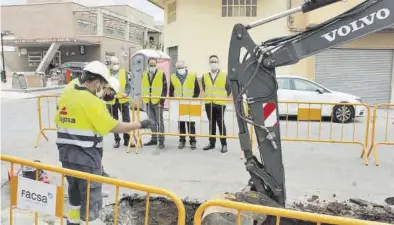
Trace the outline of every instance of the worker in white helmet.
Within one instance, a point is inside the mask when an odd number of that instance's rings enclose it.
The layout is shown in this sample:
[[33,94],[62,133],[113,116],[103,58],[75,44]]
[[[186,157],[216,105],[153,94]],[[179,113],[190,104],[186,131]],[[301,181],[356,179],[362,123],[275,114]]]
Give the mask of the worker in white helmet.
[[[117,80],[110,77],[109,71],[105,65],[98,61],[93,61],[85,66],[83,73],[78,82],[71,82],[59,98],[58,109],[55,119],[57,126],[57,145],[59,152],[59,160],[61,161],[63,168],[71,169],[98,175],[102,175],[103,136],[110,132],[115,133],[125,133],[137,129],[150,127],[152,123],[148,120],[138,122],[119,122],[111,117],[102,98],[107,100],[113,99],[116,93],[119,89],[119,84]],[[102,204],[102,183],[90,182],[89,218],[86,218],[87,200],[87,181],[82,179],[66,176],[69,185],[68,192],[70,207],[68,214],[67,224],[72,225],[83,224],[88,220],[90,225],[105,224],[99,218],[99,214]]]

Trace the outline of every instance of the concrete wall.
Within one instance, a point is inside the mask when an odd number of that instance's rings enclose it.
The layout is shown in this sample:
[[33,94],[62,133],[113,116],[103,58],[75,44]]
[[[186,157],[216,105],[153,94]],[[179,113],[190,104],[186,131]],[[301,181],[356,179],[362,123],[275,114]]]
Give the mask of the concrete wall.
[[[178,46],[179,55],[178,58],[185,60],[191,70],[196,71],[200,76],[202,72],[208,69],[208,56],[211,54],[218,54],[220,58],[222,70],[227,70],[227,61],[230,36],[234,24],[239,23],[248,23],[283,11],[290,7],[298,6],[303,1],[299,0],[287,1],[272,1],[258,0],[257,18],[225,17],[221,17],[221,1],[203,0],[196,1],[190,0],[177,0],[177,16],[176,21],[168,24],[167,17],[168,4],[173,0],[167,0],[164,8],[165,12],[164,43],[167,52],[168,47]],[[350,1],[337,3],[327,7],[310,13],[304,14],[299,13],[294,16],[293,21],[294,28],[303,29],[308,25],[322,22],[332,17],[341,13],[357,4],[359,1]],[[342,46],[347,48],[394,49],[394,33],[377,33],[365,37]],[[290,28],[287,23],[287,17],[274,22],[255,28],[250,32],[252,37],[256,43],[275,37],[291,34]],[[278,68],[278,74],[292,74],[314,79],[315,61],[313,56],[302,60],[297,64],[290,66]],[[181,29],[182,34],[178,34]]]
[[[134,54],[134,53],[139,50],[143,47],[139,44],[134,42],[126,41],[114,38],[106,37],[91,36],[83,38],[89,41],[101,43],[99,57],[102,62],[104,62],[105,58],[106,52],[111,52],[115,53],[115,56],[119,58],[120,63],[121,67],[126,68],[124,69],[129,70],[129,64],[130,66],[129,59],[130,55]],[[123,53],[127,53],[127,57],[121,57],[125,54]]]
[[[221,1],[217,0],[201,0],[197,1],[191,0],[177,0],[176,21],[167,25],[167,14],[165,13],[164,42],[165,48],[174,46],[178,46],[179,58],[185,60],[190,70],[194,70],[200,75],[208,69],[208,57],[212,54],[217,54],[220,59],[220,63],[222,70],[227,70],[227,62],[229,42],[233,25],[237,23],[251,23],[259,18],[268,16],[276,12],[280,12],[287,9],[287,5],[286,1],[274,1],[258,0],[257,17],[221,17]],[[287,20],[284,18],[269,24],[253,29],[251,34],[255,41],[260,42],[267,39],[281,35],[287,35],[290,33],[287,27]],[[288,72],[289,68],[281,68],[280,71]],[[167,11],[168,4],[165,4],[165,11]],[[166,3],[170,3],[172,1],[166,1]]]
[[16,38],[27,38],[31,39],[38,38],[71,37],[74,36],[74,21],[66,18],[72,18],[72,3],[67,3],[59,4],[55,3],[53,4],[42,4],[26,5],[4,6],[1,7],[1,20],[2,30],[9,30],[13,32]]

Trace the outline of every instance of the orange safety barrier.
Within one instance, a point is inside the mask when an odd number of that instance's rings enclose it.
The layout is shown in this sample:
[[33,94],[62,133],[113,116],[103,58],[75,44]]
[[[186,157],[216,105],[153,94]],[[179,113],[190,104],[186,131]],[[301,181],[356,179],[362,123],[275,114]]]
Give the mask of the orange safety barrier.
[[[237,139],[238,135],[236,132],[236,118],[234,110],[227,110],[228,107],[233,105],[233,99],[227,98],[220,99],[218,98],[196,98],[174,97],[157,97],[161,99],[165,99],[168,105],[168,110],[162,109],[163,115],[158,116],[163,116],[163,120],[167,127],[164,127],[164,132],[155,132],[149,131],[139,132],[138,130],[139,143],[141,143],[141,137],[144,135],[158,135],[169,136],[202,137],[207,138],[211,137],[218,138]],[[224,133],[224,126],[226,126],[226,135],[210,135],[207,115],[204,109],[205,102],[210,100],[221,101],[228,103],[220,109],[226,112],[224,114],[225,118],[222,121],[222,130],[218,129],[217,128],[216,133]],[[170,126],[178,123],[178,121],[195,122],[196,134],[192,135],[188,133],[184,134],[180,134],[177,126]],[[232,129],[227,129],[229,128],[225,121],[229,121],[230,119],[232,122]],[[136,147],[136,154],[140,151],[142,144],[137,144]],[[139,111],[137,113],[137,120],[141,120],[141,115]],[[160,131],[161,125],[159,124],[158,130]],[[164,118],[164,114],[166,114],[168,118]],[[212,108],[209,113],[212,115]],[[175,103],[177,107],[174,107]]]
[[237,210],[237,219],[236,224],[241,225],[242,212],[248,212],[261,214],[275,216],[276,218],[276,224],[279,225],[282,223],[280,221],[281,217],[306,221],[314,222],[318,225],[322,223],[330,224],[351,225],[384,225],[388,223],[375,222],[363,220],[342,217],[311,213],[307,212],[303,212],[286,209],[276,208],[257,205],[236,202],[225,200],[211,200],[202,204],[197,210],[194,216],[194,225],[202,225],[202,216],[205,210],[210,207],[222,207]]
[[[185,212],[186,212],[183,202],[173,193],[163,189],[131,182],[110,178],[72,170],[35,162],[13,157],[1,155],[1,160],[7,162],[11,163],[11,172],[10,180],[11,178],[10,193],[10,225],[14,225],[13,214],[13,210],[19,206],[18,203],[19,194],[18,189],[18,182],[21,178],[15,173],[15,164],[36,168],[36,180],[38,180],[39,174],[39,169],[50,172],[53,172],[61,175],[61,186],[56,185],[54,193],[54,203],[55,207],[53,216],[59,217],[61,225],[65,224],[63,220],[64,188],[65,183],[64,180],[65,176],[69,176],[87,180],[86,218],[89,218],[90,186],[92,182],[98,182],[103,184],[107,184],[115,186],[115,193],[114,220],[113,224],[118,225],[119,203],[118,203],[120,188],[126,188],[141,191],[146,193],[146,208],[144,220],[144,224],[148,225],[149,217],[149,207],[151,194],[160,195],[171,199],[175,204],[178,210],[177,217],[178,215],[178,225],[184,225],[186,218]],[[50,186],[54,186],[51,184],[47,184],[36,181],[31,181],[37,183],[33,186],[44,185],[39,187],[46,190]],[[23,205],[19,208],[25,209],[27,208],[34,211],[35,206],[29,205],[30,206]],[[36,225],[38,224],[38,214],[36,211],[34,216]],[[28,187],[27,192],[31,189],[33,187]],[[34,201],[33,205],[37,205]]]
[[[372,122],[372,128],[371,143],[367,155],[368,158],[373,150],[374,155],[375,163],[378,167],[379,163],[379,158],[377,148],[380,145],[394,145],[394,104],[383,103],[375,106],[373,113]],[[378,140],[377,136],[384,136],[384,140]],[[384,131],[384,134],[376,134],[381,131]],[[377,113],[382,110],[382,113]],[[378,123],[379,120],[382,123]],[[376,127],[379,126],[379,129]]]
[[37,148],[39,144],[42,135],[47,141],[49,140],[46,134],[45,135],[45,131],[53,130],[57,130],[56,125],[54,121],[54,118],[57,110],[57,106],[60,95],[42,95],[38,97],[37,101],[38,119],[39,131],[34,147]]
[[[281,128],[281,140],[286,141],[329,143],[356,144],[362,146],[362,153],[367,152],[369,140],[370,120],[370,109],[368,105],[360,103],[343,103],[313,102],[283,101],[279,103],[279,114],[281,118],[280,124]],[[338,118],[347,118],[346,114],[355,117],[354,119],[338,120]],[[364,156],[364,163],[368,166],[368,159]]]
[[[57,111],[60,95],[42,95],[37,98],[38,123],[39,130],[34,147],[37,148],[42,136],[48,141],[49,140],[45,132],[46,131],[57,130],[56,125],[54,121],[55,115]],[[132,141],[137,142],[138,140],[135,131],[133,131],[128,134],[130,134],[129,147],[130,147]],[[131,121],[135,121],[136,117],[136,113],[134,109],[131,112]]]
[[[279,114],[286,119],[280,123],[281,127],[281,137],[283,141],[296,141],[309,142],[332,143],[357,144],[362,146],[362,152],[367,152],[369,133],[370,109],[368,105],[360,103],[346,103],[310,102],[283,101],[279,103]],[[214,99],[205,98],[160,97],[168,102],[169,108],[167,114],[169,118],[165,119],[164,132],[141,132],[136,136],[149,135],[178,136],[185,136],[225,138],[234,139],[238,139],[235,111],[232,112],[232,117],[228,118],[227,111],[223,122],[232,120],[233,132],[229,132],[225,135],[212,135],[208,134],[209,128],[203,130],[203,123],[206,122],[208,112],[204,113],[203,107],[204,101]],[[196,118],[196,124],[200,129],[196,129],[196,135],[184,134],[180,134],[177,126],[171,126],[181,119],[179,118],[181,114],[187,120],[192,117]],[[181,102],[184,101],[184,109],[171,107],[172,102]],[[233,99],[215,99],[217,101],[225,101],[232,105]],[[250,135],[253,140],[255,134],[251,125]],[[297,119],[293,121],[289,119],[294,115]],[[368,164],[367,157],[364,157],[365,164]],[[137,145],[136,152],[138,152],[141,146]],[[252,150],[257,145],[252,142]],[[325,123],[324,119],[327,117],[329,118]],[[177,112],[171,112],[174,108]],[[191,113],[192,107],[195,112]],[[178,116],[175,119],[172,115]],[[361,124],[359,120],[364,120]]]

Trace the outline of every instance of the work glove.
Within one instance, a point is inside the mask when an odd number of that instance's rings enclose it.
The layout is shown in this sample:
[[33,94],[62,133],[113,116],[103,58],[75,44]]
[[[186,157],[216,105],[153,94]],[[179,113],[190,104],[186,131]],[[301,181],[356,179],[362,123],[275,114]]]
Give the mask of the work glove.
[[149,128],[153,125],[153,121],[148,119],[149,120],[146,120],[140,121],[141,127],[141,129],[145,129]]

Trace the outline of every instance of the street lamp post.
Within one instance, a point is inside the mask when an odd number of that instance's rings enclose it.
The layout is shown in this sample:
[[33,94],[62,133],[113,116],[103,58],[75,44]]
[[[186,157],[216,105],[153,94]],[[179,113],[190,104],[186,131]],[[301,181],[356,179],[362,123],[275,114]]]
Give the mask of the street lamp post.
[[1,33],[1,49],[2,63],[1,80],[4,84],[5,83],[7,82],[5,66],[4,47],[4,42],[3,44],[4,40],[3,37],[8,35],[12,35],[12,33],[10,31],[6,30],[2,32]]

